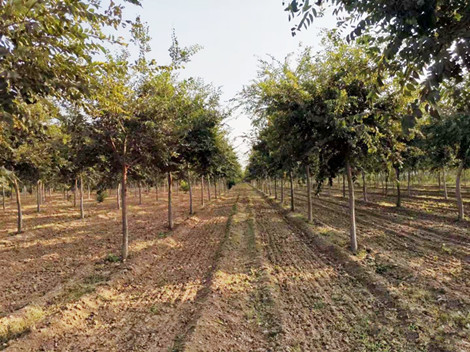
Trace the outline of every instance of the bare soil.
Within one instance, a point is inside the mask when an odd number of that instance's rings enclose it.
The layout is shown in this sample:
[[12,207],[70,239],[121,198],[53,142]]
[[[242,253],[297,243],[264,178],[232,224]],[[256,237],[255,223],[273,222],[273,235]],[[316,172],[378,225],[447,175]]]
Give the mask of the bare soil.
[[306,210],[305,189],[298,187],[296,191],[297,212],[289,213],[274,200],[247,185],[240,185],[200,210],[200,190],[195,190],[197,213],[188,218],[188,195],[180,192],[175,200],[177,227],[170,233],[166,228],[166,203],[162,192],[158,203],[153,193],[145,194],[143,205],[138,205],[137,197],[132,198],[130,211],[131,255],[127,263],[113,263],[111,254],[118,254],[120,242],[120,216],[112,196],[102,204],[87,201],[87,219],[78,220],[78,211],[56,194],[40,214],[35,214],[34,199],[26,199],[25,234],[12,235],[15,223],[13,202],[5,214],[0,214],[0,310],[0,333],[3,324],[24,325],[6,339],[2,347],[9,351],[457,351],[470,351],[470,238],[468,222],[456,222],[452,203],[444,201],[434,188],[415,190],[413,197],[404,197],[402,209],[394,208],[392,195],[384,196],[379,189],[370,189],[370,202],[358,201],[357,217],[360,252],[353,256],[348,250],[348,208],[339,188],[314,199],[314,223],[308,225],[303,216]]

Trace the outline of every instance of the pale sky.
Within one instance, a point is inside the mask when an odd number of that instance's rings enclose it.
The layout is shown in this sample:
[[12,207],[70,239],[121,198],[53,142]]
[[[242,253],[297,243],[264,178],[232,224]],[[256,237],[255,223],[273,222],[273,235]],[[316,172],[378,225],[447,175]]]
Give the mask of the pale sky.
[[[292,37],[290,30],[293,24],[288,21],[288,15],[283,10],[282,0],[143,0],[142,8],[126,4],[125,18],[133,18],[137,15],[141,16],[142,21],[148,23],[152,50],[148,58],[155,58],[159,64],[169,63],[168,49],[171,44],[171,34],[174,27],[180,46],[199,44],[204,48],[194,56],[181,75],[183,77],[201,77],[205,82],[221,88],[223,102],[227,105],[231,99],[256,77],[259,59],[267,59],[269,55],[281,60],[290,53],[298,51],[299,44],[319,48],[320,34],[321,28],[333,28],[336,22],[332,15],[317,19],[311,27]],[[245,166],[250,146],[240,137],[251,130],[250,118],[238,110],[228,122],[232,142],[241,162]]]

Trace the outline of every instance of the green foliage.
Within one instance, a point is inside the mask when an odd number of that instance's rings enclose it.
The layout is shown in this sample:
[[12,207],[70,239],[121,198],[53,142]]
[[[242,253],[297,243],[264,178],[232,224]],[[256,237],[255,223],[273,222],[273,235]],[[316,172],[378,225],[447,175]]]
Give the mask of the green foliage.
[[104,261],[110,263],[115,263],[120,261],[120,257],[114,254],[111,253],[109,254],[105,257]]
[[108,196],[108,194],[106,190],[101,190],[101,189],[97,191],[96,195],[96,199],[98,203],[101,203],[105,201],[105,200]]
[[368,1],[338,0],[322,0],[313,2],[306,0],[290,0],[285,2],[289,18],[299,18],[298,23],[291,29],[294,35],[298,31],[311,25],[316,17],[322,16],[326,7],[333,7],[333,14],[338,17],[338,28],[350,28],[349,24],[353,26],[347,37],[351,41],[359,36],[372,43],[371,50],[379,62],[393,69],[399,75],[402,86],[412,92],[419,83],[419,76],[424,74],[424,68],[428,72],[421,94],[429,100],[438,100],[436,86],[445,79],[454,78],[461,80],[463,75],[470,67],[469,53],[470,18],[467,1],[449,1],[445,0],[433,1],[388,0]]
[[183,180],[181,181],[180,182],[180,189],[184,192],[188,192],[189,190],[189,186],[188,182],[187,182]]

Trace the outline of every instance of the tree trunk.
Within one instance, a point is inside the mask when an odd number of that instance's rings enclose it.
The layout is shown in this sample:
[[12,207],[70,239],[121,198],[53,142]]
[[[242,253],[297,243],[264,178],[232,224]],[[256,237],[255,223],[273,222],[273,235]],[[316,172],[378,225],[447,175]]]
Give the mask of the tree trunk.
[[218,198],[217,193],[217,180],[214,176],[214,196],[216,200]]
[[456,194],[458,209],[458,217],[459,221],[465,220],[464,219],[464,206],[462,197],[461,192],[461,179],[462,173],[464,166],[464,161],[462,160],[458,168],[456,178]]
[[123,262],[127,260],[128,254],[129,237],[128,230],[127,206],[127,175],[128,169],[127,165],[123,165],[122,172],[121,198],[122,218],[122,249],[121,254]]
[[407,175],[408,181],[407,179],[408,185],[407,184],[408,193],[408,197],[411,197],[411,173],[408,169]]
[[207,179],[207,188],[208,196],[208,200],[211,201],[211,191],[210,176],[208,176]]
[[292,174],[292,171],[289,171],[290,183],[290,187],[291,205],[291,210],[292,212],[295,211],[294,193],[293,172]]
[[366,172],[362,171],[362,179],[363,195],[363,200],[366,202],[368,202],[367,191],[367,187],[366,182],[365,173]]
[[389,173],[387,172],[385,179],[385,194],[387,197],[388,193],[388,185],[389,177]]
[[159,199],[159,191],[158,182],[158,178],[155,183],[155,194],[156,200],[158,203]]
[[283,173],[280,180],[281,184],[280,191],[281,192],[280,197],[280,202],[282,206],[284,203],[284,181],[285,183],[284,177],[284,173]]
[[83,186],[83,178],[84,177],[80,176],[80,218],[83,219],[85,218],[84,209],[84,199],[83,195],[84,191]]
[[441,174],[438,170],[437,176],[438,180],[438,184],[439,192],[441,191]]
[[116,201],[117,209],[120,210],[121,204],[120,205],[121,193],[121,183],[119,183],[117,188],[116,197]]
[[170,230],[174,229],[173,228],[173,222],[172,203],[172,176],[171,172],[168,172],[168,225]]
[[395,169],[396,173],[396,178],[397,196],[396,207],[401,207],[401,196],[400,179],[400,170],[397,166]]
[[357,252],[357,243],[356,230],[355,207],[355,203],[354,186],[352,176],[352,172],[349,160],[347,160],[346,164],[349,194],[349,198],[350,220],[350,243],[352,252],[355,253]]
[[345,175],[344,172],[342,176],[343,182],[343,198],[347,197],[346,196],[346,190],[345,179]]
[[5,210],[5,188],[3,184],[2,185],[2,206],[4,212]]
[[307,193],[308,213],[308,220],[310,223],[313,219],[312,210],[312,204],[311,189],[311,185],[310,172],[309,165],[307,165],[306,168],[307,188]]
[[445,200],[448,200],[448,193],[446,181],[446,171],[444,166],[443,168],[443,182],[444,192],[444,196]]
[[77,193],[78,183],[77,178],[75,178],[73,199],[73,207],[76,207],[76,203]]
[[188,179],[189,195],[190,211],[189,210],[190,215],[193,215],[193,197],[192,190],[191,177],[189,169],[188,172]]
[[138,191],[139,201],[139,205],[142,205],[142,190],[141,183],[139,180],[138,185]]
[[87,187],[88,191],[88,200],[91,200],[91,188],[89,183]]
[[277,177],[275,177],[274,180],[274,186],[275,198],[277,201],[278,197],[277,182]]
[[16,196],[17,208],[17,233],[22,233],[23,223],[22,208],[21,204],[21,200],[20,189],[18,184],[18,180],[14,177],[13,184]]
[[201,179],[201,204],[204,208],[204,177],[202,174]]
[[37,213],[40,213],[41,209],[41,191],[40,193],[41,182],[39,179],[37,182],[36,192],[37,208]]

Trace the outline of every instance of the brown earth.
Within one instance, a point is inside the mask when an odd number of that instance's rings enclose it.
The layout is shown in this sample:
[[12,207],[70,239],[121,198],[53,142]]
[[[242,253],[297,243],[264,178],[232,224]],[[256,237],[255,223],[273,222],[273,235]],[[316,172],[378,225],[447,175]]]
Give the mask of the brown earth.
[[181,191],[176,201],[178,226],[171,233],[166,230],[166,201],[156,203],[152,194],[145,195],[143,205],[139,206],[135,197],[131,203],[131,256],[127,264],[114,263],[104,260],[109,253],[119,253],[119,214],[112,199],[97,205],[90,201],[87,205],[89,217],[84,222],[76,219],[78,212],[56,197],[41,214],[35,214],[33,199],[26,207],[27,229],[23,235],[11,236],[14,224],[13,209],[1,216],[0,251],[1,269],[0,297],[3,314],[0,323],[24,324],[22,334],[11,335],[3,347],[13,351],[470,351],[469,267],[470,239],[468,222],[457,223],[452,219],[454,209],[441,209],[442,202],[432,189],[417,193],[413,198],[405,198],[403,209],[394,209],[392,196],[385,197],[374,189],[369,203],[358,201],[358,229],[360,252],[355,256],[348,252],[348,213],[338,188],[314,200],[314,223],[309,225],[302,219],[306,207],[305,190],[299,187],[296,192],[298,213],[290,214],[273,201],[247,185],[240,185],[199,211],[192,218],[187,218],[187,196]]

